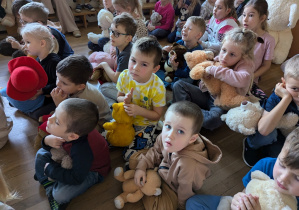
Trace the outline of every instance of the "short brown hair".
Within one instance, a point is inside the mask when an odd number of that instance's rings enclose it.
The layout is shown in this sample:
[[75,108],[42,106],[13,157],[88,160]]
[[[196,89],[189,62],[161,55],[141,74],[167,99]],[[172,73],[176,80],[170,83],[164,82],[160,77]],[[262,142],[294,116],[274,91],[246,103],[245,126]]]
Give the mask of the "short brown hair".
[[191,21],[191,23],[198,27],[202,33],[204,33],[206,29],[206,25],[205,21],[202,17],[198,16],[192,16],[187,19],[187,20]]
[[61,105],[67,116],[67,128],[66,133],[75,133],[79,135],[80,136],[86,135],[91,132],[95,128],[97,124],[99,119],[99,115],[97,107],[94,103],[85,99],[75,98],[71,98],[64,100],[59,106]]
[[137,24],[134,18],[128,13],[123,13],[114,17],[112,24],[113,23],[116,27],[120,25],[124,27],[125,29],[125,33],[134,37],[137,29]]
[[37,2],[32,2],[27,4],[26,4],[22,6],[19,10],[19,14],[21,14],[27,17],[32,19],[35,22],[41,21],[45,26],[47,23],[49,12],[49,11],[44,5],[44,4]]
[[169,112],[171,111],[172,112],[177,113],[182,116],[185,117],[189,118],[193,120],[193,129],[192,127],[193,134],[197,134],[200,132],[203,122],[203,115],[200,107],[194,103],[189,101],[180,101],[172,104],[168,109],[165,115]]
[[77,85],[82,84],[86,84],[91,75],[92,75],[93,69],[92,65],[86,57],[82,55],[70,55],[62,60],[57,64],[56,71],[58,73],[62,76],[67,78],[73,83]]
[[284,74],[284,78],[287,79],[287,77],[290,77],[294,79],[299,80],[299,56],[297,55],[294,56],[288,60],[285,66]]
[[299,169],[299,127],[298,127],[292,131],[287,137],[284,144],[283,148],[286,150],[286,154],[285,157],[281,160],[284,164],[284,165],[293,169]]
[[155,67],[158,66],[161,60],[162,54],[162,48],[158,41],[157,42],[157,38],[153,36],[149,36],[147,37],[143,37],[137,40],[134,44],[132,50],[135,49],[139,50],[141,53],[146,55],[149,56],[155,55],[154,60],[154,65]]

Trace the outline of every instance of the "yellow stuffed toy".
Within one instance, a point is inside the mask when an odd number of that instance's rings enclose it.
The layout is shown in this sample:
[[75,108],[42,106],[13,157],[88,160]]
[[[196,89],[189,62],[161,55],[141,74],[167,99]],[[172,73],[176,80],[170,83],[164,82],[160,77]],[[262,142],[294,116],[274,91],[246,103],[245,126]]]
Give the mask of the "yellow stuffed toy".
[[114,174],[115,179],[121,182],[123,182],[122,189],[123,189],[123,193],[122,193],[115,198],[114,201],[116,208],[121,209],[123,208],[125,203],[127,202],[134,203],[139,201],[144,195],[149,196],[153,196],[153,195],[157,196],[161,194],[162,191],[160,187],[161,185],[161,178],[157,172],[157,168],[154,169],[156,170],[147,170],[146,174],[147,180],[143,187],[140,187],[135,184],[134,178],[135,170],[129,170],[125,172],[124,172],[122,167],[119,167],[115,169]]
[[128,116],[124,109],[123,102],[119,103],[115,103],[112,105],[113,109],[112,116],[114,118],[115,122],[108,122],[103,125],[103,128],[108,131],[106,135],[106,138],[109,143],[113,146],[117,146],[122,147],[128,146],[133,140],[135,135],[135,131],[133,127],[133,117]]
[[249,101],[252,100],[248,97],[243,96],[238,94],[235,87],[233,87],[222,81],[216,78],[212,77],[208,78],[204,76],[210,75],[205,73],[205,69],[209,66],[214,65],[219,65],[219,62],[212,61],[213,57],[214,57],[213,52],[209,51],[198,50],[191,52],[184,53],[184,56],[188,66],[191,70],[190,73],[190,77],[195,80],[201,79],[204,83],[211,95],[215,96],[214,104],[223,108],[224,109],[228,109],[236,107],[240,105],[242,101]]

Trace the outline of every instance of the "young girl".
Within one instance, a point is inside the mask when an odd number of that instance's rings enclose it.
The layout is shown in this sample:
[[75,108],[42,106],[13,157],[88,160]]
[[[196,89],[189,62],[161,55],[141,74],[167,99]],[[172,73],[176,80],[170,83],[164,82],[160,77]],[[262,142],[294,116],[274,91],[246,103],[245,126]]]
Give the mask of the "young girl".
[[162,18],[160,21],[161,25],[157,26],[154,26],[150,23],[147,27],[149,31],[149,34],[152,35],[156,36],[158,38],[164,38],[168,36],[168,35],[171,31],[173,27],[174,21],[174,10],[172,4],[172,0],[159,0],[155,5],[155,12],[159,13],[162,17]]
[[181,39],[182,38],[181,31],[189,16],[199,16],[201,8],[201,6],[198,2],[197,0],[178,0],[177,7],[176,5],[175,11],[175,15],[179,16],[178,17],[178,21],[177,19],[175,30],[168,35],[168,42],[172,43],[177,41]]
[[[250,88],[252,82],[254,69],[253,52],[256,41],[256,34],[249,30],[240,28],[236,28],[226,33],[220,53],[214,60],[220,62],[221,66],[211,66],[206,68],[206,73],[210,74],[224,82],[236,88],[237,92],[242,95],[246,95]],[[220,117],[224,112],[221,108],[214,105],[214,99],[205,88],[201,81],[199,88],[191,84],[189,84],[181,80],[180,80],[174,84],[173,91],[173,102],[178,101],[187,100],[195,103],[202,108],[204,119],[203,127],[207,129],[212,130],[218,127],[222,124]]]
[[205,33],[203,37],[201,38],[199,42],[203,48],[204,49],[208,49],[214,52],[216,56],[219,52],[221,47],[221,43],[224,37],[225,32],[229,31],[233,28],[238,27],[237,18],[234,6],[234,0],[217,0],[214,7],[213,14],[212,18],[210,20]]
[[148,35],[148,33],[144,20],[144,18],[142,10],[142,5],[140,0],[112,0],[112,3],[116,13],[118,15],[124,12],[128,12],[129,13],[134,17],[137,22],[137,30],[132,40],[133,43],[138,39],[142,37],[144,37]]
[[[103,51],[103,48],[106,43],[109,42],[110,38],[108,37],[103,37],[98,40],[98,44],[94,44],[93,42],[89,41],[88,44],[88,48],[93,51]],[[104,8],[105,9],[112,13],[115,18],[116,15],[115,10],[112,3],[112,0],[104,0],[102,1]]]
[[266,0],[250,0],[247,4],[244,9],[243,16],[243,20],[242,20],[244,28],[249,29],[256,33],[259,38],[260,42],[256,43],[254,51],[255,60],[254,82],[251,90],[252,94],[262,99],[266,97],[262,90],[259,89],[257,85],[261,75],[263,74],[270,68],[273,57],[275,44],[275,40],[266,30],[267,25],[266,22],[268,14],[268,5]]
[[[48,77],[48,81],[46,86],[38,91],[32,99],[36,99],[40,95],[49,95],[56,86],[56,67],[60,60],[60,57],[56,54],[58,45],[55,41],[50,31],[47,27],[42,25],[38,23],[29,23],[24,26],[21,31],[21,34],[25,44],[25,47],[29,54],[38,57],[37,60],[41,65],[45,71]],[[45,97],[49,100],[45,100],[44,106],[34,112],[34,113],[31,117],[38,120],[38,117],[43,115],[48,114],[56,108],[50,97]]]

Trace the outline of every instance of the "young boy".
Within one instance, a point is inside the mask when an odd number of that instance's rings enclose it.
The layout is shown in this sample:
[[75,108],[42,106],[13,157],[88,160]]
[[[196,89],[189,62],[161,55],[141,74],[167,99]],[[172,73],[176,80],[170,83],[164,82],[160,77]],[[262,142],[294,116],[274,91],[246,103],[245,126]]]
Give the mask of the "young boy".
[[80,98],[88,100],[96,104],[98,108],[99,116],[99,122],[100,128],[102,128],[102,124],[112,119],[111,112],[109,107],[106,101],[103,96],[97,88],[87,82],[91,75],[93,70],[92,66],[86,57],[82,55],[71,55],[58,63],[56,70],[57,79],[56,83],[57,87],[50,93],[56,106],[58,106],[64,99],[69,98]]
[[122,13],[114,18],[110,28],[110,38],[112,46],[116,47],[117,67],[116,71],[113,71],[110,67],[107,62],[103,62],[98,65],[97,68],[102,68],[106,72],[108,76],[112,81],[112,83],[107,82],[100,86],[100,90],[103,94],[109,105],[110,106],[117,101],[117,94],[116,83],[120,74],[123,70],[127,69],[129,61],[132,45],[131,41],[135,34],[137,29],[137,24],[133,17],[128,13]]
[[[257,162],[251,170],[244,176],[242,180],[245,188],[251,179],[251,172],[259,170],[267,174],[270,178],[275,180],[276,187],[279,192],[290,195],[299,196],[299,184],[298,180],[299,174],[299,167],[298,163],[299,159],[299,146],[298,142],[299,134],[299,128],[295,128],[288,136],[284,144],[282,149],[277,158],[265,158]],[[188,200],[186,207],[188,210],[203,209],[216,209],[220,201],[221,196],[204,195],[195,195]],[[240,209],[261,209],[259,202],[258,197],[250,195],[245,195],[244,191],[236,194],[233,198],[231,205],[231,209],[235,210]],[[299,207],[299,201],[296,206]],[[299,200],[297,197],[297,201]]]
[[124,158],[127,162],[131,155],[138,150],[151,147],[154,142],[154,133],[156,128],[157,122],[160,118],[164,109],[166,97],[165,92],[165,88],[162,81],[154,73],[158,71],[160,67],[159,64],[162,54],[161,46],[155,37],[143,37],[136,41],[133,45],[129,63],[128,70],[124,70],[119,76],[116,88],[118,89],[117,100],[124,103],[125,110],[129,116],[134,116],[134,128],[137,133],[134,140],[129,146],[124,153]]
[[[42,144],[43,148],[39,149],[36,155],[35,168],[36,173],[34,178],[40,182],[44,187],[50,203],[51,209],[59,209],[59,205],[68,203],[73,198],[83,193],[90,187],[97,183],[102,182],[104,178],[110,170],[110,161],[108,145],[103,137],[95,130],[98,120],[98,110],[95,104],[84,99],[79,99],[68,99],[59,104],[54,114],[48,119],[47,130],[50,134],[43,139]],[[62,148],[68,153],[72,160],[72,169],[63,169],[60,164],[52,160],[50,152],[51,148]],[[47,179],[50,178],[55,181]]]
[[162,179],[162,194],[158,196],[143,197],[144,209],[170,209],[185,208],[185,200],[194,195],[193,190],[197,190],[201,188],[204,181],[210,173],[208,166],[210,164],[214,164],[220,161],[222,154],[221,150],[207,139],[199,134],[203,121],[203,116],[199,107],[194,103],[187,101],[181,101],[171,105],[168,109],[165,115],[165,119],[162,132],[157,138],[154,147],[150,148],[146,154],[136,153],[130,158],[130,167],[134,168],[134,161],[139,160],[134,177],[135,182],[138,186],[142,186],[141,181],[146,182],[146,169],[153,168],[159,166],[158,172]]
[[299,78],[299,56],[293,56],[287,63],[285,67],[284,76],[282,79],[282,83],[278,83],[275,88],[275,90],[270,96],[267,101],[263,106],[264,110],[262,117],[258,124],[258,131],[256,134],[249,136],[244,140],[243,147],[243,159],[246,164],[251,167],[260,159],[266,157],[277,157],[284,143],[285,137],[280,130],[276,128],[283,115],[292,112],[299,115],[299,109],[298,111],[299,102],[298,98]]
[[[22,6],[19,11],[20,19],[21,24],[24,25],[28,23],[37,22],[43,25],[47,25],[49,11],[42,3],[36,2],[31,2]],[[74,52],[67,41],[65,37],[61,32],[54,28],[50,26],[48,26],[48,27],[53,35],[56,39],[58,43],[59,47],[59,50],[57,54],[59,55],[61,59],[63,59],[68,56],[74,54]],[[23,46],[17,41],[13,39],[7,39],[12,43],[12,47],[18,49],[22,49]]]

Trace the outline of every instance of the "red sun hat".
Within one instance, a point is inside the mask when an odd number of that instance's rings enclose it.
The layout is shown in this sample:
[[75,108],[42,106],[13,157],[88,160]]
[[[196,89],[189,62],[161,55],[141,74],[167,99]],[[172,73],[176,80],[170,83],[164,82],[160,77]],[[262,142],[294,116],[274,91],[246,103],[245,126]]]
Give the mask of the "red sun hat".
[[38,90],[46,86],[48,79],[47,75],[43,68],[37,61],[30,57],[22,56],[9,61],[8,65],[8,69],[11,75],[7,84],[7,95],[13,99],[20,101],[24,101],[30,99],[36,94]]

